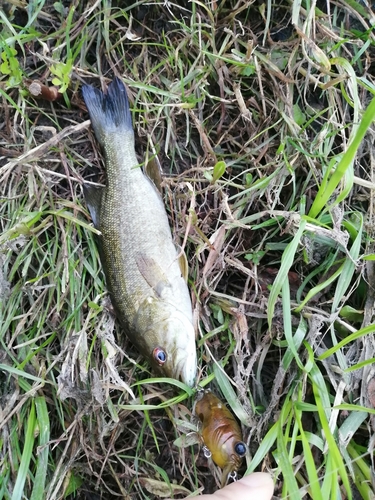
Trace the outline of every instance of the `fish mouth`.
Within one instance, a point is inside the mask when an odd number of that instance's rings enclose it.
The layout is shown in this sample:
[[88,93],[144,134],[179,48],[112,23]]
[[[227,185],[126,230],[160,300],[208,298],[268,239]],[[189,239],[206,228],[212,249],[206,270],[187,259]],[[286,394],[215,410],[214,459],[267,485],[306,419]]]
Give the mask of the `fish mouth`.
[[173,378],[179,380],[185,384],[190,387],[194,387],[196,380],[197,369],[197,365],[196,352],[187,352],[187,350],[179,350],[176,354],[176,363],[173,372]]

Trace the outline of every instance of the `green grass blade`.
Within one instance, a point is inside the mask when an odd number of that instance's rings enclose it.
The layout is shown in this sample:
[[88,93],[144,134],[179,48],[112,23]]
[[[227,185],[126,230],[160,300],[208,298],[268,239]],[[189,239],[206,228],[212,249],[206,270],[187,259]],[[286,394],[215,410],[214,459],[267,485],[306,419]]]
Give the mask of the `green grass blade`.
[[309,440],[306,434],[301,421],[302,412],[298,410],[294,406],[294,414],[299,428],[300,434],[300,438],[302,442],[303,450],[308,478],[308,483],[311,490],[310,496],[315,500],[324,500],[320,487],[320,482],[318,477],[317,468],[311,451],[310,444]]
[[323,290],[327,287],[338,278],[339,278],[342,272],[344,265],[343,263],[328,279],[321,283],[310,289],[305,298],[298,307],[293,310],[296,312],[300,312],[303,308],[312,298]]
[[43,498],[48,470],[49,466],[48,462],[49,456],[49,448],[48,443],[50,439],[50,422],[48,410],[45,398],[41,396],[36,398],[35,399],[35,403],[37,419],[37,423],[36,423],[39,433],[39,451],[37,457],[37,466],[33,486],[32,494],[29,500],[39,500]]
[[[347,494],[347,498],[351,500],[352,496],[350,484],[346,469],[339,449],[336,444],[335,439],[330,429],[327,417],[327,413],[330,407],[321,397],[323,388],[323,395],[327,390],[324,384],[324,390],[320,379],[321,375],[317,368],[315,364],[315,368],[310,372],[313,383],[313,390],[318,411],[319,421],[322,427],[329,451],[328,456],[332,462],[330,462],[332,466],[332,475],[336,473],[336,469],[339,473]],[[327,467],[326,473],[329,477],[330,473]],[[333,493],[331,488],[331,498],[333,498]],[[331,484],[335,482],[334,478]],[[318,385],[314,382],[318,381]]]
[[296,356],[297,356],[299,360],[298,351],[307,333],[308,329],[305,319],[301,316],[299,325],[293,337],[289,338],[291,333],[289,331],[284,334],[288,343],[288,348],[284,355],[282,363],[284,370],[288,370],[289,367],[293,359],[297,359]]
[[313,218],[317,217],[320,212],[327,209],[327,203],[348,169],[352,167],[353,162],[358,149],[368,129],[375,119],[375,97],[370,103],[363,115],[359,126],[345,153],[344,153],[336,167],[334,172],[328,182],[327,178],[321,185],[308,215]]
[[349,335],[341,341],[331,348],[326,351],[318,357],[319,360],[323,360],[334,354],[343,347],[349,343],[354,341],[364,336],[375,332],[375,324],[370,324],[370,325],[359,330]]
[[290,350],[293,355],[296,362],[299,368],[303,370],[303,364],[299,356],[297,349],[298,348],[295,344],[292,329],[292,318],[291,311],[292,309],[290,301],[290,293],[289,280],[284,280],[282,287],[282,298],[283,314],[284,334]]
[[268,324],[271,328],[276,302],[285,280],[288,279],[288,273],[294,262],[295,255],[307,222],[302,219],[300,221],[298,230],[293,239],[287,246],[283,253],[280,268],[275,280],[272,286],[268,302],[267,314]]
[[[283,475],[283,496],[294,500],[298,500],[302,498],[299,489],[294,470],[292,466],[291,456],[293,456],[295,444],[295,437],[290,438],[290,428],[294,427],[292,419],[293,412],[292,411],[292,403],[289,399],[288,404],[284,404],[279,419],[279,430],[277,438],[277,449],[273,454]],[[297,432],[297,427],[294,428]]]
[[224,374],[222,370],[215,364],[213,367],[213,371],[215,375],[215,378],[225,399],[237,417],[245,426],[249,426],[249,416],[240,403],[236,394],[231,384],[228,379]]
[[342,271],[337,284],[333,300],[332,307],[332,313],[336,312],[337,309],[342,299],[347,292],[347,290],[352,280],[354,273],[356,269],[356,262],[359,256],[360,250],[361,250],[362,240],[363,218],[361,214],[358,213],[357,216],[359,220],[359,228],[358,233],[349,252],[349,255],[346,260],[342,268]]
[[279,431],[279,424],[277,421],[268,431],[262,440],[245,474],[249,474],[255,471],[258,466],[271,451],[277,438]]
[[34,443],[34,433],[36,422],[35,404],[32,401],[30,410],[27,421],[27,425],[26,430],[24,437],[22,456],[16,482],[14,488],[12,496],[12,500],[20,500],[25,496],[24,488],[25,484],[29,471],[30,462],[32,454]]

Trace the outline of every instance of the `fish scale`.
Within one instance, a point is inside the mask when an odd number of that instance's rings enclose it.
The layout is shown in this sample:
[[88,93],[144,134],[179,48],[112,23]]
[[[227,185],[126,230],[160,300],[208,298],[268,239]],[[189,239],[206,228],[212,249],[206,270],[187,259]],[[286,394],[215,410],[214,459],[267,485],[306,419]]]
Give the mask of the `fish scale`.
[[104,151],[106,170],[106,187],[97,189],[84,184],[85,198],[95,225],[101,233],[99,244],[99,250],[108,288],[116,314],[127,335],[149,361],[158,374],[178,379],[190,386],[194,385],[197,365],[195,339],[189,290],[182,276],[176,247],[173,241],[164,204],[158,191],[139,166],[134,148],[134,135],[125,87],[120,79],[115,79],[109,86],[106,94],[90,86],[84,86],[82,91],[95,134]]

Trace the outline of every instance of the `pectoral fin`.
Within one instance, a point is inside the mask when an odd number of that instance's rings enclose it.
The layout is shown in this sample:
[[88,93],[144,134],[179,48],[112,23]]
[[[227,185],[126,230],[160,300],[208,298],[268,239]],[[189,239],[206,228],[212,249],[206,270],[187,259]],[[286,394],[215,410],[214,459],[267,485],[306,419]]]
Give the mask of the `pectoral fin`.
[[102,197],[103,192],[104,188],[95,186],[88,185],[84,182],[83,187],[84,196],[94,224],[96,228],[99,228],[99,216],[101,207]]
[[170,286],[169,282],[164,272],[157,262],[152,258],[145,255],[140,252],[136,257],[136,261],[138,269],[143,277],[149,285],[159,297],[162,297],[163,292],[166,288]]

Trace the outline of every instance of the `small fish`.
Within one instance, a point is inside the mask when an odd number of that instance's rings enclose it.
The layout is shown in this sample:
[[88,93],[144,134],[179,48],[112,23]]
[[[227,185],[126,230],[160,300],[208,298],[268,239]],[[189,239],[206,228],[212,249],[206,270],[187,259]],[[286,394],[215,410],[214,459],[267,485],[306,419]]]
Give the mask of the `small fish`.
[[136,156],[134,146],[134,134],[126,90],[121,80],[117,78],[109,85],[106,94],[88,85],[82,86],[82,92],[96,137],[105,155],[106,175],[106,188],[98,188],[84,184],[84,195],[95,226],[101,233],[99,240],[99,250],[107,285],[116,314],[123,328],[133,343],[150,362],[157,374],[179,380],[192,387],[195,381],[197,366],[195,336],[189,290],[181,272],[179,257],[180,252],[174,244],[163,200],[154,185],[142,171]]
[[237,472],[241,464],[242,459],[246,454],[247,448],[243,440],[241,430],[237,422],[231,413],[222,401],[209,390],[205,390],[195,406],[195,413],[202,423],[201,434],[204,445],[208,448],[216,465],[223,469],[221,487],[224,487],[227,482],[229,474]]

